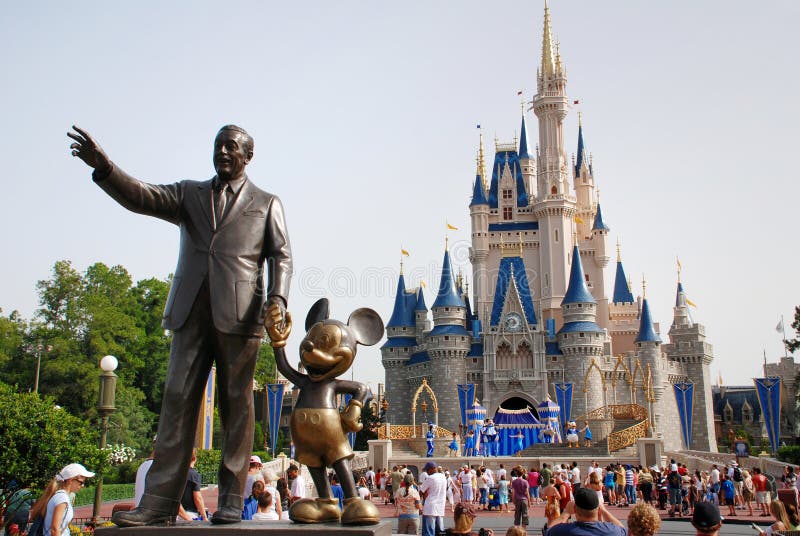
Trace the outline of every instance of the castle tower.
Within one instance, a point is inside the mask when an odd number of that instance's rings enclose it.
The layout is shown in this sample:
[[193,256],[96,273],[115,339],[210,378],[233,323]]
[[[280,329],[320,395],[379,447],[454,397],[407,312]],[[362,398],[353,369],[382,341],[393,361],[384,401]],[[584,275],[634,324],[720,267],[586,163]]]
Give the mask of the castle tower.
[[415,314],[414,310],[417,302],[416,292],[407,292],[401,263],[393,311],[389,321],[386,326],[387,342],[381,347],[382,363],[386,371],[385,378],[386,382],[385,395],[390,403],[387,418],[388,422],[404,422],[407,418],[409,408],[399,402],[404,401],[410,401],[412,392],[407,383],[403,381],[407,362],[411,358],[418,343]]
[[581,222],[576,222],[577,233],[579,237],[586,237],[590,236],[592,221],[595,216],[595,207],[597,204],[595,197],[595,186],[593,172],[585,147],[581,115],[579,112],[579,124],[577,150],[574,167],[574,188],[576,196],[577,208],[577,215]]
[[490,248],[489,241],[489,220],[490,208],[486,193],[486,173],[484,167],[483,142],[481,133],[480,138],[475,181],[473,185],[473,196],[469,207],[471,220],[471,237],[472,245],[469,252],[469,257],[473,271],[473,285],[475,312],[484,324],[487,320],[482,316],[489,306],[489,295],[490,277],[487,266]]
[[431,359],[425,375],[439,402],[439,425],[450,430],[457,430],[460,423],[460,411],[457,394],[457,383],[464,383],[466,379],[465,358],[471,347],[472,335],[466,328],[466,304],[457,292],[449,252],[445,249],[438,295],[431,308],[434,326],[427,338],[428,353]]
[[640,305],[635,299],[630,289],[629,283],[622,262],[619,240],[617,246],[617,256],[615,280],[611,302],[609,306],[609,332],[613,343],[612,354],[617,355],[635,352],[635,340],[641,328],[638,321]]
[[418,344],[422,344],[424,333],[430,330],[430,323],[428,319],[428,310],[424,298],[422,287],[417,289],[417,295],[416,304],[414,309],[415,321],[416,336]]
[[572,253],[569,286],[561,304],[564,323],[557,336],[558,345],[564,356],[564,378],[573,380],[577,391],[573,406],[573,414],[579,415],[603,406],[605,402],[604,384],[602,374],[599,368],[606,338],[605,331],[596,324],[597,302],[586,287],[579,247],[575,245]]
[[523,110],[521,122],[521,131],[519,143],[519,148],[518,152],[526,189],[530,196],[534,195],[536,185],[535,178],[535,161],[529,147],[527,130],[524,112]]
[[713,360],[713,346],[706,341],[705,326],[692,321],[689,311],[685,292],[679,274],[673,320],[669,333],[670,343],[665,345],[664,350],[670,360],[684,363],[688,381],[694,383],[692,434],[692,449],[698,450],[717,451],[717,446],[714,426],[713,405],[711,389],[710,365]]
[[568,268],[567,263],[568,254],[573,245],[573,231],[576,201],[569,188],[569,175],[563,133],[563,123],[568,111],[568,99],[566,91],[566,72],[562,64],[560,55],[553,45],[549,8],[545,6],[541,64],[538,71],[537,84],[537,93],[534,97],[532,108],[539,121],[539,143],[536,158],[537,170],[536,174],[537,188],[536,201],[533,206],[533,211],[538,221],[540,242],[548,246],[541,248],[539,272],[541,279],[541,293],[536,304],[545,322],[551,318],[561,321],[561,310],[560,303],[566,293]]

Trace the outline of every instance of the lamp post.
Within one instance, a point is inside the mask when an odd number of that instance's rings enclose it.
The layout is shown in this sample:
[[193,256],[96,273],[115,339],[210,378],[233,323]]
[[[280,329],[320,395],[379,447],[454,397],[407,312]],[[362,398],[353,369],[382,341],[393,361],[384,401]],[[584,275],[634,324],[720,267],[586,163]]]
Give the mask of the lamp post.
[[40,376],[41,360],[41,356],[44,351],[48,352],[52,351],[52,345],[45,345],[39,342],[35,345],[28,345],[26,349],[28,353],[33,353],[36,357],[37,361],[35,373],[34,388],[34,393],[38,393],[39,380]]
[[[106,443],[109,419],[110,415],[115,412],[115,393],[117,376],[114,372],[118,365],[118,361],[116,357],[108,355],[101,359],[100,363],[100,367],[103,372],[100,376],[99,396],[97,405],[98,413],[101,417],[101,422],[99,446],[101,450],[106,447]],[[93,521],[96,527],[99,514],[102,497],[102,475],[98,475],[93,510]]]

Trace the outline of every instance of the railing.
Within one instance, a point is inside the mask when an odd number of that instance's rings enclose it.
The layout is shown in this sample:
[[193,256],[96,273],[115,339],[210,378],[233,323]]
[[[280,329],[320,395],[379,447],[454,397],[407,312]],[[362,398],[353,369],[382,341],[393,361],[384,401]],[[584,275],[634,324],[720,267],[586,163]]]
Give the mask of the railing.
[[[427,432],[425,428],[427,424],[420,424],[415,426],[411,425],[398,425],[391,424],[387,425],[383,425],[378,428],[378,439],[402,439],[423,438]],[[452,438],[452,432],[442,427],[436,426],[434,429],[434,434],[436,438]],[[389,430],[389,434],[387,437],[387,427]],[[417,430],[415,435],[415,427]]]
[[647,437],[648,429],[648,422],[646,419],[630,427],[617,431],[611,433],[608,437],[608,448],[609,452],[614,452],[635,444],[639,438]]
[[648,420],[648,412],[646,408],[638,404],[622,404],[620,405],[610,405],[597,408],[575,419],[576,423],[585,420],[612,418],[617,419]]

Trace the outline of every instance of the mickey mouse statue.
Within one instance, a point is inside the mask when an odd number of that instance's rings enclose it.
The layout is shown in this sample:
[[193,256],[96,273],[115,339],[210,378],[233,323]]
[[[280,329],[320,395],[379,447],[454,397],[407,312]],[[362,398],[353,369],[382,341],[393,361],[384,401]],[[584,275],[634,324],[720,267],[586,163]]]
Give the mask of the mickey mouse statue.
[[[300,345],[300,358],[305,374],[293,369],[288,363],[284,349],[291,330],[291,315],[287,312],[283,326],[278,306],[269,308],[265,322],[274,350],[278,370],[299,389],[299,396],[291,416],[290,425],[291,434],[296,446],[296,460],[308,466],[319,497],[315,499],[299,499],[289,509],[289,518],[297,523],[340,522],[347,525],[366,525],[380,523],[380,514],[372,502],[359,498],[349,462],[354,455],[346,436],[346,432],[356,432],[362,429],[361,412],[368,395],[367,387],[362,383],[335,379],[350,368],[355,357],[357,344],[372,345],[380,340],[384,332],[383,322],[376,312],[367,308],[359,308],[351,314],[346,324],[328,318],[328,300],[323,298],[313,305],[307,316],[305,326],[307,332]],[[339,510],[338,501],[332,494],[325,470],[330,465],[336,473],[345,495],[343,511]],[[352,397],[343,411],[339,411],[335,395],[348,392]]]

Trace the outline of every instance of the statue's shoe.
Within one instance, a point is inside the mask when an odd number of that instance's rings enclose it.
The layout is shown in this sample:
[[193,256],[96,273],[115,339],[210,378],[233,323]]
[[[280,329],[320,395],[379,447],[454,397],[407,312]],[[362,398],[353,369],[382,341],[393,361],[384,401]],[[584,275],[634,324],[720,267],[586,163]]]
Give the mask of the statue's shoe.
[[113,514],[111,521],[119,527],[132,527],[167,524],[175,518],[168,513],[142,508],[136,508],[129,511],[119,511]]
[[241,510],[230,506],[226,506],[217,510],[213,515],[211,519],[212,524],[228,524],[239,523],[242,521],[241,514]]
[[344,525],[367,525],[378,524],[380,521],[380,514],[376,506],[372,502],[356,497],[344,500],[344,509],[341,516],[341,523]]
[[337,499],[326,499],[318,498],[316,499],[301,499],[292,504],[289,511],[289,518],[296,523],[304,523],[308,524],[313,523],[336,522],[340,521],[341,512],[339,508]]

